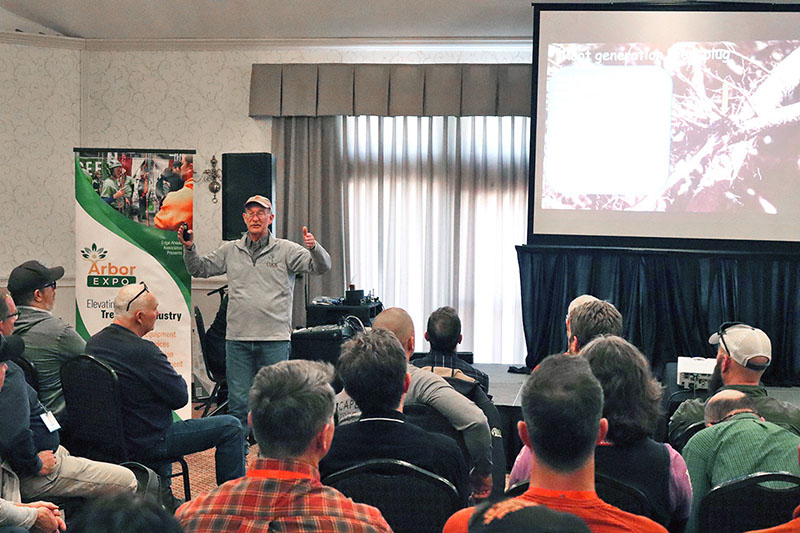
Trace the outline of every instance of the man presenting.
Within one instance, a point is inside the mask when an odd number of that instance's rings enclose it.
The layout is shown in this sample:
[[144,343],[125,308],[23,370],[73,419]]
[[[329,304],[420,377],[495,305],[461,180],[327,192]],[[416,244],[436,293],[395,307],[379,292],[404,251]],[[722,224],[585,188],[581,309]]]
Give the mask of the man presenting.
[[330,255],[303,226],[304,247],[288,240],[276,238],[268,229],[275,216],[268,198],[256,194],[245,202],[243,217],[248,231],[239,240],[227,242],[209,255],[202,257],[197,254],[192,234],[186,235],[181,227],[177,236],[184,246],[184,260],[190,275],[203,278],[227,273],[229,289],[226,342],[227,360],[226,374],[229,390],[229,412],[240,420],[245,428],[247,423],[247,398],[255,375],[261,367],[288,359],[291,333],[291,315],[295,277],[297,273],[311,272],[321,274],[331,269]]

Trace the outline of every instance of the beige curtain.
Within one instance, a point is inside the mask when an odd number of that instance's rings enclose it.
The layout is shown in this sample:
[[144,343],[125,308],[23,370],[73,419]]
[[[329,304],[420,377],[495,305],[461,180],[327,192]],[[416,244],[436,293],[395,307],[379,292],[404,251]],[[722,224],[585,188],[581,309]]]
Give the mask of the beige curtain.
[[361,116],[344,119],[345,192],[346,222],[350,261],[347,278],[366,291],[373,289],[386,305],[405,308],[414,320],[418,352],[430,349],[423,336],[427,318],[434,309],[447,305],[455,307],[461,317],[464,339],[459,349],[474,352],[477,363],[523,363],[525,351],[522,329],[519,278],[515,246],[525,241],[527,214],[529,123],[528,117],[393,117]]
[[332,267],[330,272],[321,276],[308,275],[296,284],[292,326],[305,326],[305,304],[317,295],[344,296],[344,275],[346,262],[343,214],[342,127],[343,117],[289,117],[273,119],[273,133],[272,150],[277,159],[276,172],[276,230],[278,236],[302,244],[302,227],[307,226],[309,230],[331,255]]

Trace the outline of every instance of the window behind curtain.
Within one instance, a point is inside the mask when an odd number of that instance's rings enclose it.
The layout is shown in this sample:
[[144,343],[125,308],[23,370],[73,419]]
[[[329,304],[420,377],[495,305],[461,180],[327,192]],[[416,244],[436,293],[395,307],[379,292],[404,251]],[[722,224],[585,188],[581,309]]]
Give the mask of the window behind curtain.
[[515,246],[524,242],[526,233],[529,133],[528,117],[392,117],[358,116],[344,119],[345,195],[349,269],[348,281],[367,291],[373,289],[387,307],[398,306],[407,310],[415,321],[417,352],[430,349],[423,337],[428,314],[445,304],[456,308],[461,318],[464,338],[458,350],[475,352],[475,362],[522,363],[524,359],[519,280]]

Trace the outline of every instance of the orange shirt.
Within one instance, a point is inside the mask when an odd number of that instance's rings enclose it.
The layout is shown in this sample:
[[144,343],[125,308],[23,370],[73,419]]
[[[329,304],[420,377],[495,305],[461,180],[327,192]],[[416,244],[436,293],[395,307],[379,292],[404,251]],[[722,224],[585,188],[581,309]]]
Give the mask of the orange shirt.
[[[666,528],[648,518],[623,511],[600,500],[594,491],[559,491],[532,487],[527,492],[516,499],[532,504],[542,504],[554,510],[570,513],[579,517],[585,521],[593,533],[616,533],[620,532],[653,533],[666,533]],[[449,518],[442,533],[467,533],[469,520],[475,508],[467,508],[459,511]]]
[[186,222],[191,230],[193,226],[193,180],[191,177],[185,181],[183,188],[176,191],[168,193],[162,202],[161,208],[155,216],[154,220],[156,228],[173,231],[177,229],[181,222]]

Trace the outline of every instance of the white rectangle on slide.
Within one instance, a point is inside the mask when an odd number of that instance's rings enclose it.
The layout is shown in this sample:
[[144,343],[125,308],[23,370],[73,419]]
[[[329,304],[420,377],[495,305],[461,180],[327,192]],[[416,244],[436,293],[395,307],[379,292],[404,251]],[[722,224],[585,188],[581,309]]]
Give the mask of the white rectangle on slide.
[[594,66],[579,66],[560,69],[548,80],[547,97],[548,128],[545,139],[544,175],[548,186],[563,194],[645,194],[657,191],[667,182],[669,168],[672,79],[661,67],[645,65],[608,67]]

